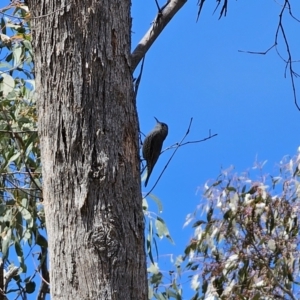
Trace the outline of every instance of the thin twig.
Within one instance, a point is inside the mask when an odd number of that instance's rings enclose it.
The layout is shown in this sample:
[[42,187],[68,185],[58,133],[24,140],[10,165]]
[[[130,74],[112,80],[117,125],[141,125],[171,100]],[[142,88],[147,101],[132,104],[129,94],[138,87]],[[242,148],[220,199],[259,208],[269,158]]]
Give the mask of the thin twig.
[[[299,77],[299,74],[294,71],[293,67],[293,63],[298,62],[300,61],[298,60],[293,60],[290,48],[286,34],[283,25],[283,15],[286,9],[287,10],[288,10],[291,17],[298,22],[300,22],[300,20],[295,17],[292,12],[291,6],[289,0],[285,0],[284,4],[280,7],[282,7],[279,15],[279,19],[277,27],[275,34],[275,40],[273,45],[265,51],[263,52],[247,51],[239,50],[239,52],[242,52],[252,54],[266,55],[271,49],[275,48],[276,51],[278,55],[285,63],[285,65],[286,63],[284,76],[286,77],[286,73],[288,69],[290,71],[289,72],[291,80],[293,95],[295,105],[300,112],[300,107],[298,103],[296,90],[294,78]],[[279,33],[281,33],[286,47],[286,50],[288,57],[287,59],[284,58],[279,51],[278,47]]]
[[273,45],[265,51],[264,52],[250,51],[238,50],[238,52],[240,52],[252,54],[266,55],[271,49],[277,46],[277,44],[275,44]]
[[142,62],[139,75],[138,76],[135,83],[135,87],[134,94],[135,94],[134,96],[136,101],[136,99],[137,95],[139,86],[142,76],[144,64],[145,59],[145,55],[142,59]]
[[29,133],[36,133],[39,131],[35,130],[20,131],[4,130],[0,130],[0,133],[18,134]]
[[[15,175],[15,174],[28,175],[28,172],[19,171],[15,171],[13,172],[2,172],[1,171],[0,176]],[[30,172],[34,175],[40,175],[43,173],[39,172]]]
[[181,144],[177,143],[176,143],[173,145],[163,150],[162,153],[168,150],[179,147],[183,146],[188,144],[197,143],[203,142],[212,138],[218,135],[219,134],[212,134],[214,135],[209,134],[209,136],[203,139],[194,141],[189,141]]

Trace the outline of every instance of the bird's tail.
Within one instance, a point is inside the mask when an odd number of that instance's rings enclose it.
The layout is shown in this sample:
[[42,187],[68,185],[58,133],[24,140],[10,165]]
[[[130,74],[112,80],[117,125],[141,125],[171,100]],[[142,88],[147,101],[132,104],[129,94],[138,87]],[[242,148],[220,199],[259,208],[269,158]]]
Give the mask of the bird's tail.
[[147,186],[148,182],[149,179],[153,169],[153,167],[147,165],[147,176],[145,182],[145,188]]

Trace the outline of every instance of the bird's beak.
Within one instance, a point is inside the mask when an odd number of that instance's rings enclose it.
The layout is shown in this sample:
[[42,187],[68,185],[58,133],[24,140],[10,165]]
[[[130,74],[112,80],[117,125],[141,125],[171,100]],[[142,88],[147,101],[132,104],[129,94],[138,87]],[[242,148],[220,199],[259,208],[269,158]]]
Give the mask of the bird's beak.
[[160,123],[160,121],[155,117],[154,117],[157,122]]

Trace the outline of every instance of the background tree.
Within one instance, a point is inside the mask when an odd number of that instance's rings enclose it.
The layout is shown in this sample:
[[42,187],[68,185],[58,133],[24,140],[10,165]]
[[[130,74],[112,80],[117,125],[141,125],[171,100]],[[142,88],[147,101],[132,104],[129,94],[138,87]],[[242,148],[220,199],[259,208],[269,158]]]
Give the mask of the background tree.
[[[194,223],[195,235],[186,249],[184,258],[187,262],[187,268],[195,273],[192,280],[194,289],[197,291],[194,299],[299,299],[299,259],[300,255],[299,240],[299,167],[300,152],[293,158],[285,157],[280,164],[280,175],[274,176],[264,173],[262,164],[256,163],[255,168],[260,172],[260,178],[256,180],[249,178],[249,173],[237,174],[230,170],[223,170],[217,180],[206,184],[204,194],[204,201]],[[187,223],[195,218],[191,215]],[[202,293],[202,297],[197,296]]]

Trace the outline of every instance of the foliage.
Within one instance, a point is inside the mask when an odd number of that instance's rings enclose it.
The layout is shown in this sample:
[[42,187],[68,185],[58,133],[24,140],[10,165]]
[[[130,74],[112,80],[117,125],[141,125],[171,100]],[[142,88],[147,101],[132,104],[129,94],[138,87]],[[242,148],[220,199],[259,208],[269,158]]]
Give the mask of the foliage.
[[[260,178],[256,180],[250,179],[249,174],[245,173],[238,175],[229,170],[223,171],[216,181],[205,185],[204,202],[199,208],[206,217],[197,219],[193,226],[195,228],[194,237],[185,250],[184,258],[187,262],[186,268],[192,271],[192,287],[196,292],[195,299],[299,299],[299,262],[300,254],[299,240],[300,188],[299,178],[300,148],[298,155],[292,159],[284,158],[280,164],[280,175],[276,177],[262,174],[262,165],[255,166],[260,172]],[[192,215],[188,218],[187,223],[194,219]]]
[[223,171],[214,181],[205,184],[202,200],[196,212],[187,216],[185,226],[193,222],[194,235],[187,246],[183,255],[178,257],[168,273],[160,270],[157,263],[152,264],[147,270],[153,274],[150,281],[150,295],[156,299],[183,299],[184,281],[188,280],[191,287],[194,291],[193,300],[207,299],[212,300],[234,299],[238,300],[253,299],[299,299],[299,289],[300,277],[299,273],[300,261],[299,226],[298,222],[300,213],[300,146],[298,153],[294,158],[285,157],[279,164],[279,176],[274,176],[263,173],[263,164],[255,164],[254,169],[260,174],[256,180],[250,178],[249,172],[235,174],[232,168]]
[[[37,131],[37,123],[36,104],[33,97],[34,90],[33,57],[31,42],[31,37],[28,8],[19,2],[14,2],[10,5],[1,9],[0,58],[0,197],[1,254],[3,262],[1,271],[3,272],[3,263],[7,273],[12,275],[6,279],[4,290],[8,297],[11,292],[21,295],[34,292],[36,285],[36,274],[46,262],[46,256],[47,242],[45,238],[45,224],[43,208],[40,203],[42,199],[42,189],[40,153]],[[35,263],[37,268],[32,268],[32,259],[27,258],[33,254],[35,244],[41,249]]]
[[[156,291],[158,287],[162,284],[163,275],[161,271],[158,266],[158,262],[155,258],[159,256],[157,242],[156,237],[162,240],[165,236],[172,244],[174,243],[169,232],[169,230],[164,220],[160,216],[149,210],[148,203],[145,197],[143,200],[143,207],[145,219],[146,227],[146,249],[149,260],[148,261],[149,266],[147,270],[149,275],[148,282],[149,280],[149,298],[150,300],[153,296],[157,299],[168,299],[162,295],[172,295],[176,293],[169,288],[167,288],[165,293],[160,293],[160,291]],[[163,207],[161,202],[154,194],[149,194],[149,196],[157,205],[159,213],[162,213]],[[178,289],[175,284],[174,291]],[[156,254],[156,257],[153,255]]]
[[249,299],[253,300],[264,299],[299,299],[299,289],[300,277],[299,273],[300,261],[299,233],[300,197],[300,146],[298,154],[294,158],[285,157],[279,164],[279,177],[263,173],[263,164],[256,163],[253,169],[257,171],[259,176],[254,180],[254,175],[247,172],[240,174],[235,174],[232,168],[225,170],[215,180],[205,184],[203,196],[197,211],[192,214],[188,215],[185,226],[193,222],[194,235],[187,246],[184,254],[178,257],[168,271],[160,269],[157,262],[150,264],[148,271],[151,275],[149,281],[149,298],[162,299],[184,299],[183,291],[188,292],[184,282],[188,281],[194,291],[193,300],[216,300],[231,299],[242,300]]

